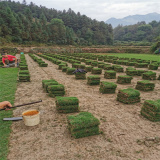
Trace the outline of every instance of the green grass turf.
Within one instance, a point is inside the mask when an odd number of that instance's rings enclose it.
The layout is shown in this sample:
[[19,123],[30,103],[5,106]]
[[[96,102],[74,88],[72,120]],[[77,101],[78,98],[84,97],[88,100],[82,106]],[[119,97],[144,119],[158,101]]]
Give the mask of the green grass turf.
[[[17,82],[18,68],[0,68],[0,102],[5,101],[9,101],[13,106],[15,97],[15,93],[17,86]],[[7,160],[7,156],[9,149],[8,151],[9,145],[8,147],[9,142],[9,138],[11,130],[10,125],[11,127],[12,122],[10,121],[3,121],[3,118],[10,117],[14,116],[13,115],[12,109],[8,111],[0,111],[0,160]]]
[[[123,53],[114,53],[109,55],[113,55],[120,58],[124,57],[125,58],[133,58],[145,60],[157,61],[160,62],[160,55],[145,54],[133,54],[127,53],[129,54]],[[107,53],[106,55],[108,55]]]

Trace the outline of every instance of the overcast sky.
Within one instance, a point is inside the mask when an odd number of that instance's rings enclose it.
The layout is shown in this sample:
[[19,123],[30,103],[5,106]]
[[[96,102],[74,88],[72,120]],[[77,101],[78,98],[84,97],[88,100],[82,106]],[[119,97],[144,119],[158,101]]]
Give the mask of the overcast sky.
[[[110,18],[121,18],[125,17],[129,15],[133,15],[138,14],[142,15],[155,12],[160,13],[160,0],[26,0],[27,4],[30,4],[31,1],[35,4],[39,6],[41,6],[39,5],[45,6],[48,8],[54,8],[54,9],[63,11],[64,9],[67,10],[70,8],[77,13],[78,12],[79,12],[83,15],[84,14],[89,17],[93,19],[95,19],[99,21],[105,21],[109,19]],[[18,2],[22,3],[23,0],[13,0],[16,2],[20,1]]]

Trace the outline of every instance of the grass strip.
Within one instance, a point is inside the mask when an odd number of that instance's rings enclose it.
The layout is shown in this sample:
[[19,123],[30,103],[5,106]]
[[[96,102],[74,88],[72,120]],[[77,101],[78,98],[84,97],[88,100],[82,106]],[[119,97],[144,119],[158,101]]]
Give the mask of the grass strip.
[[[18,68],[0,68],[0,102],[5,101],[9,101],[13,106],[15,97],[15,93],[17,86],[17,82]],[[12,121],[3,121],[3,118],[10,117],[14,116],[13,115],[13,111],[11,110],[7,111],[0,111],[0,159],[5,160],[7,160],[7,156],[9,151],[9,138],[11,131],[11,127]]]

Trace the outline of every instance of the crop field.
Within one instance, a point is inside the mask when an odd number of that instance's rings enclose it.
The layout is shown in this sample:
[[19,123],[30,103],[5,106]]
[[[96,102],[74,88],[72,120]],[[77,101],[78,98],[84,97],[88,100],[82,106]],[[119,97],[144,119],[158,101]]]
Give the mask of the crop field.
[[[0,143],[0,149],[4,147],[3,154],[0,154],[0,159],[15,160],[29,159],[44,160],[81,160],[85,159],[92,160],[142,160],[159,159],[160,155],[160,105],[158,100],[160,96],[160,77],[159,56],[136,54],[89,54],[85,53],[69,54],[55,54],[49,53],[35,54],[32,53],[21,56],[21,61],[19,70],[15,69],[14,81],[10,77],[9,69],[0,69],[0,77],[3,72],[3,82],[8,79],[12,81],[14,87],[13,91],[10,86],[6,86],[9,92],[3,89],[4,85],[1,85],[3,95],[5,95],[0,101],[6,100],[11,101],[15,105],[27,103],[43,99],[41,103],[35,104],[27,106],[19,107],[13,110],[13,116],[17,117],[21,116],[24,111],[28,109],[36,109],[40,111],[40,123],[32,127],[25,126],[23,120],[11,123],[7,122],[11,128],[11,134],[8,130],[7,140],[2,146]],[[4,128],[5,124],[2,120],[3,117],[12,116],[9,111],[2,111],[0,117],[0,122]],[[3,127],[1,131],[3,136],[5,131]],[[16,89],[15,100],[14,99],[14,93]],[[15,80],[18,80],[18,86]],[[2,76],[0,79],[2,82]],[[85,70],[88,72],[83,72]]]

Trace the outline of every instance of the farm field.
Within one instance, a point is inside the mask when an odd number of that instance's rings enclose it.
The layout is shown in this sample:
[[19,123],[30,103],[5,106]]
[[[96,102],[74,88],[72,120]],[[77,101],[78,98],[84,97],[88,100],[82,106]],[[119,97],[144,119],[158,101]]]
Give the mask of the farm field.
[[[159,159],[160,155],[160,147],[159,143],[147,140],[146,137],[152,138],[160,136],[160,122],[151,122],[140,115],[141,108],[145,100],[155,100],[159,99],[160,87],[160,80],[150,80],[156,84],[154,91],[145,92],[140,91],[141,102],[133,104],[124,104],[116,100],[118,91],[120,89],[125,89],[129,87],[135,88],[137,81],[142,80],[142,76],[134,76],[132,80],[131,84],[118,84],[116,83],[117,79],[104,79],[104,70],[102,70],[102,74],[99,75],[102,81],[115,82],[117,85],[116,94],[101,94],[99,91],[99,85],[93,86],[87,85],[87,80],[76,80],[74,75],[68,75],[57,68],[59,66],[47,60],[42,58],[48,65],[48,67],[40,67],[29,55],[25,55],[30,75],[31,82],[26,82],[18,83],[17,90],[15,96],[15,105],[21,104],[42,99],[42,103],[32,105],[18,108],[13,111],[14,116],[21,116],[23,111],[34,108],[39,110],[41,113],[41,121],[38,126],[30,127],[25,126],[23,121],[12,122],[12,132],[10,136],[8,160],[23,160],[34,159],[41,160],[45,159],[54,160],[81,160],[85,159],[94,160],[119,160],[123,159],[128,160],[142,160]],[[77,97],[79,100],[80,111],[86,111],[91,113],[100,120],[100,128],[101,134],[97,135],[78,139],[74,139],[70,134],[67,127],[67,115],[76,115],[76,113],[68,114],[64,114],[58,113],[56,109],[55,98],[49,97],[42,87],[42,80],[47,79],[52,79],[52,78],[65,86],[65,97],[71,96]],[[157,76],[160,75],[160,69],[156,70]],[[117,73],[117,77],[121,75],[125,75],[124,71],[123,73]],[[87,76],[93,75],[92,73],[88,72]],[[125,69],[128,67],[122,65]],[[71,67],[70,63],[67,64]]]
[[[160,55],[156,55],[146,54],[134,54],[128,53],[130,54],[122,53],[116,53],[104,54],[104,53],[101,55],[111,55],[121,58],[134,58],[141,59],[145,60],[158,61],[160,62]],[[99,55],[101,54],[96,54]]]

